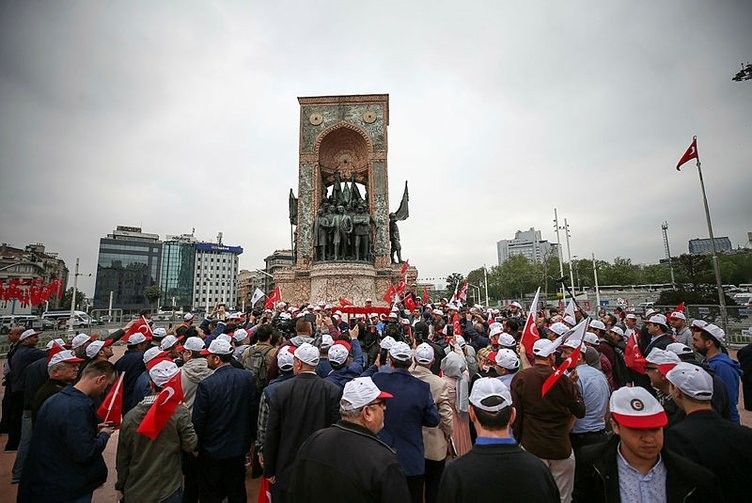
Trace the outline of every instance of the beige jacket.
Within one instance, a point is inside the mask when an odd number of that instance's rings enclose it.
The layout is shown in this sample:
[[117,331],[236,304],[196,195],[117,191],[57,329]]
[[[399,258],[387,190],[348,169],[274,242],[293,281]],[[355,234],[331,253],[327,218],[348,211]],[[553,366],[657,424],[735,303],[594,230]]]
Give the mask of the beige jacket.
[[424,448],[424,455],[425,459],[436,461],[444,460],[447,456],[448,440],[451,436],[453,427],[452,410],[449,401],[449,396],[447,386],[443,379],[433,373],[428,369],[424,367],[416,365],[411,370],[411,374],[417,378],[429,384],[433,399],[437,406],[441,423],[436,427],[423,427],[422,429]]

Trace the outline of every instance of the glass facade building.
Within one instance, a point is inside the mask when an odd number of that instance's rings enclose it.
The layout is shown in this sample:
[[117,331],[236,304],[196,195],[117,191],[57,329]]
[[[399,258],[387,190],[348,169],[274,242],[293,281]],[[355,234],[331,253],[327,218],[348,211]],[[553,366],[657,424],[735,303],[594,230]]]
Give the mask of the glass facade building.
[[113,306],[131,312],[151,307],[149,303],[144,297],[144,288],[159,283],[162,253],[162,243],[157,235],[142,233],[140,228],[118,226],[116,230],[100,241],[94,301],[94,308],[103,309],[109,307],[110,291],[113,296]]
[[231,308],[237,307],[238,299],[238,272],[239,256],[244,250],[238,246],[227,246],[211,243],[196,243],[194,247],[196,251],[195,266],[195,280],[193,294],[193,309],[202,308],[210,309],[217,303],[224,303]]
[[161,306],[174,306],[186,312],[191,311],[193,306],[193,293],[195,278],[195,266],[196,250],[194,246],[195,239],[190,236],[169,238],[163,244],[160,285],[163,295]]

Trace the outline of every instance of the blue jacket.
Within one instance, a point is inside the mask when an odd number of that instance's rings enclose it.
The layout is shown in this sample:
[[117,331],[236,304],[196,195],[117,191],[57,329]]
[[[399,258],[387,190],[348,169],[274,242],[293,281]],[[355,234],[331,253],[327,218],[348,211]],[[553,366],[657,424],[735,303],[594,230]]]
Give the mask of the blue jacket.
[[12,393],[24,391],[25,387],[25,371],[27,366],[39,359],[46,357],[46,352],[31,346],[19,345],[12,356],[9,363],[11,371],[11,383]]
[[255,385],[251,372],[235,368],[231,365],[224,365],[198,384],[194,405],[192,419],[199,441],[198,447],[199,451],[217,459],[225,459],[243,456],[249,451],[255,426],[253,414],[255,395]]
[[134,406],[141,402],[145,397],[151,394],[150,382],[150,378],[149,374],[147,370],[146,370],[140,374],[136,380],[132,393],[131,399],[135,404]]
[[336,370],[332,370],[325,378],[342,388],[344,388],[345,384],[355,378],[361,376],[364,370],[363,363],[363,353],[359,342],[357,339],[352,341],[351,349],[353,360],[349,366]]
[[422,431],[422,426],[433,427],[439,425],[439,416],[437,407],[432,397],[429,384],[418,379],[410,374],[406,369],[395,368],[391,373],[378,372],[373,375],[372,379],[379,389],[392,394],[393,398],[386,400],[386,407],[384,428],[379,432],[378,437],[389,446],[396,450],[398,459],[407,476],[414,476],[423,475],[425,470],[424,451]]
[[137,379],[146,369],[143,359],[144,352],[128,349],[123,355],[114,365],[116,370],[120,373],[125,372],[123,383],[123,407],[122,412],[123,416],[140,401],[134,392]]
[[72,386],[68,386],[44,402],[38,414],[19,489],[18,501],[31,502],[65,502],[74,500],[92,492],[106,481],[108,470],[102,455],[109,438],[107,433],[98,433],[97,428],[98,421],[91,398]]
[[321,358],[315,370],[315,372],[318,376],[322,378],[326,378],[332,371],[331,365],[327,359]]
[[717,376],[723,381],[726,386],[729,398],[729,419],[733,422],[739,424],[740,420],[739,413],[737,407],[739,392],[740,377],[742,373],[741,368],[738,362],[731,359],[726,353],[720,353],[705,361]]

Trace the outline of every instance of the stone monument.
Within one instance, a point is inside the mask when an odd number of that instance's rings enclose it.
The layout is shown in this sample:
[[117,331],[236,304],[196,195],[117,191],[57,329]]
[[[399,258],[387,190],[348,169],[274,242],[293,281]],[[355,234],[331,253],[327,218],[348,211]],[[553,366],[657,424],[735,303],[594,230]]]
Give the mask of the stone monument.
[[[300,108],[298,197],[291,188],[289,196],[289,213],[292,232],[294,265],[274,274],[275,284],[279,286],[284,300],[294,303],[323,301],[333,303],[342,295],[360,306],[366,298],[383,305],[382,297],[389,284],[399,282],[402,257],[397,222],[409,217],[409,198],[407,182],[398,209],[390,213],[388,193],[388,172],[387,165],[389,109],[388,94],[366,95],[304,97],[298,98]],[[408,281],[413,282],[417,276],[417,270],[411,266],[408,270]]]

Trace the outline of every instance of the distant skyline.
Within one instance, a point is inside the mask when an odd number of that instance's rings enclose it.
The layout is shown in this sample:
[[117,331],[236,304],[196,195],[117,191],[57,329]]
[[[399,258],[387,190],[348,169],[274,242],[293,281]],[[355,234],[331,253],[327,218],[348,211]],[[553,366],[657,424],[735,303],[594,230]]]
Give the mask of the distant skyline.
[[661,223],[667,220],[672,254],[685,253],[689,239],[708,237],[697,172],[693,160],[677,172],[674,167],[696,134],[716,237],[728,236],[735,248],[744,245],[752,228],[751,169],[752,83],[731,81],[739,66],[752,58],[752,3],[745,1],[588,2],[462,1],[358,3],[328,0],[317,2],[4,2],[0,12],[0,241],[19,247],[41,241],[72,269],[80,256],[83,292],[93,295],[99,239],[123,224],[161,235],[195,232],[199,240],[214,241],[221,231],[225,243],[244,247],[241,269],[263,268],[263,257],[290,246],[287,199],[290,187],[298,195],[298,96],[386,93],[390,95],[389,155],[390,207],[397,207],[405,179],[410,183],[410,219],[400,223],[403,253],[425,279],[497,264],[496,243],[532,226],[554,243],[553,208],[571,224],[572,255],[612,261],[617,256],[652,264],[664,256]]

